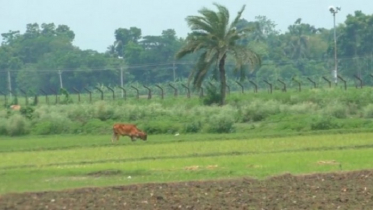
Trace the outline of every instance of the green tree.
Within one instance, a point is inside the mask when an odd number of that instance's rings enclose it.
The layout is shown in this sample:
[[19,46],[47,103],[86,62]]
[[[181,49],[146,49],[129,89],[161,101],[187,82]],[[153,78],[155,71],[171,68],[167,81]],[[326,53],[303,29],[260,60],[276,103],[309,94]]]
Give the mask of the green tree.
[[237,25],[245,8],[245,4],[231,23],[229,23],[229,12],[225,6],[214,3],[218,10],[217,12],[211,10],[203,7],[199,12],[202,16],[189,16],[185,19],[192,31],[188,36],[185,44],[176,55],[176,58],[179,59],[189,54],[197,52],[201,52],[195,68],[191,73],[191,77],[194,77],[193,82],[194,87],[200,88],[203,81],[207,73],[212,67],[216,67],[220,77],[220,105],[225,105],[226,87],[226,75],[225,62],[228,55],[231,55],[235,61],[235,71],[239,71],[242,79],[245,75],[245,68],[249,63],[253,66],[260,65],[261,61],[260,56],[248,47],[237,44],[238,41],[247,37],[249,32],[248,28],[237,29]]

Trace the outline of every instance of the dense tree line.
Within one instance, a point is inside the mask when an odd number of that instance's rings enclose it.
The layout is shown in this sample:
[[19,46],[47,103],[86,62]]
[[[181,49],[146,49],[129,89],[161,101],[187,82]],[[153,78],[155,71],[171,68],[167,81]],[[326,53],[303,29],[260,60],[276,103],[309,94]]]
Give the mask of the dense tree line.
[[[113,43],[108,43],[107,51],[102,53],[92,50],[82,50],[73,45],[75,34],[67,25],[56,25],[52,23],[31,23],[26,25],[26,30],[23,34],[18,31],[11,31],[1,34],[2,38],[0,49],[0,91],[5,91],[9,88],[8,77],[13,90],[20,88],[37,92],[41,89],[60,88],[60,74],[63,86],[69,90],[73,88],[81,89],[99,84],[112,85],[120,85],[121,68],[124,75],[124,82],[138,82],[144,84],[154,84],[168,82],[187,78],[200,55],[198,51],[179,60],[175,60],[175,55],[186,43],[188,39],[178,37],[174,29],[166,29],[158,36],[151,36],[143,35],[141,29],[136,27],[116,29],[113,33]],[[330,76],[334,65],[334,54],[333,29],[317,28],[298,19],[283,32],[276,29],[275,21],[270,20],[264,16],[257,16],[253,22],[241,18],[237,24],[237,28],[251,28],[249,35],[243,39],[237,40],[241,45],[249,47],[259,54],[262,61],[261,66],[247,75],[251,79],[260,81],[264,79],[275,80],[279,78],[289,81],[293,78]],[[373,69],[373,16],[358,11],[347,16],[345,22],[337,26],[338,42],[337,40],[339,74],[349,77],[356,75],[368,78]],[[240,76],[233,71],[235,67],[234,57],[228,56],[226,60],[226,71],[228,79],[235,79]],[[206,77],[214,77],[212,70]]]

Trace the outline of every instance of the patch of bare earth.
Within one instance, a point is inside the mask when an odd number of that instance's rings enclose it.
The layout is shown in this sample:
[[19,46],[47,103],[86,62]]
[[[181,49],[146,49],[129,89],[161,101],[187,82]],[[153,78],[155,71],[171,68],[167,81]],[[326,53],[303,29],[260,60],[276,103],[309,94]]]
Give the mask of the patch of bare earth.
[[[47,192],[8,194],[0,197],[0,209],[20,209],[24,210],[45,209],[163,209],[261,209],[265,210],[286,209],[373,209],[373,170],[365,170],[345,173],[332,173],[295,176],[289,174],[273,177],[263,180],[257,180],[249,178],[232,179],[228,180],[200,181],[154,184],[143,184],[124,186],[96,188],[87,188],[70,190]],[[196,170],[195,166],[185,170]]]

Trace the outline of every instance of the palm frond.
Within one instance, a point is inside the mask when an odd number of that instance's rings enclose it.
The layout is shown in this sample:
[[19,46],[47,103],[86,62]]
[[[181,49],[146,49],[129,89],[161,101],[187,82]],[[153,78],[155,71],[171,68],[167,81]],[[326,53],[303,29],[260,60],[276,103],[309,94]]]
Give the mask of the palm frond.
[[193,79],[193,85],[197,90],[201,87],[202,83],[208,72],[213,63],[217,62],[216,61],[215,59],[211,59],[210,61],[206,62],[205,59],[206,61],[207,52],[204,52],[199,58],[195,67],[189,77],[189,80]]

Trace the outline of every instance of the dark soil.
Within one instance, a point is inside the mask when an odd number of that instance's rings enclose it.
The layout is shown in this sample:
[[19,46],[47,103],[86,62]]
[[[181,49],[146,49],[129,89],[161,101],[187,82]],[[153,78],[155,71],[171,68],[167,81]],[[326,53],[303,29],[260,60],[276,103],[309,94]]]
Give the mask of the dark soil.
[[300,176],[293,176],[289,174],[273,177],[261,181],[247,178],[224,180],[152,184],[145,184],[98,188],[87,188],[61,191],[8,194],[0,197],[0,209],[20,209],[24,210],[47,209],[139,209],[160,209],[164,210],[171,209],[261,209],[265,210],[292,209],[347,209],[351,210],[364,209],[373,209],[373,170],[360,171],[344,173],[315,174]]

